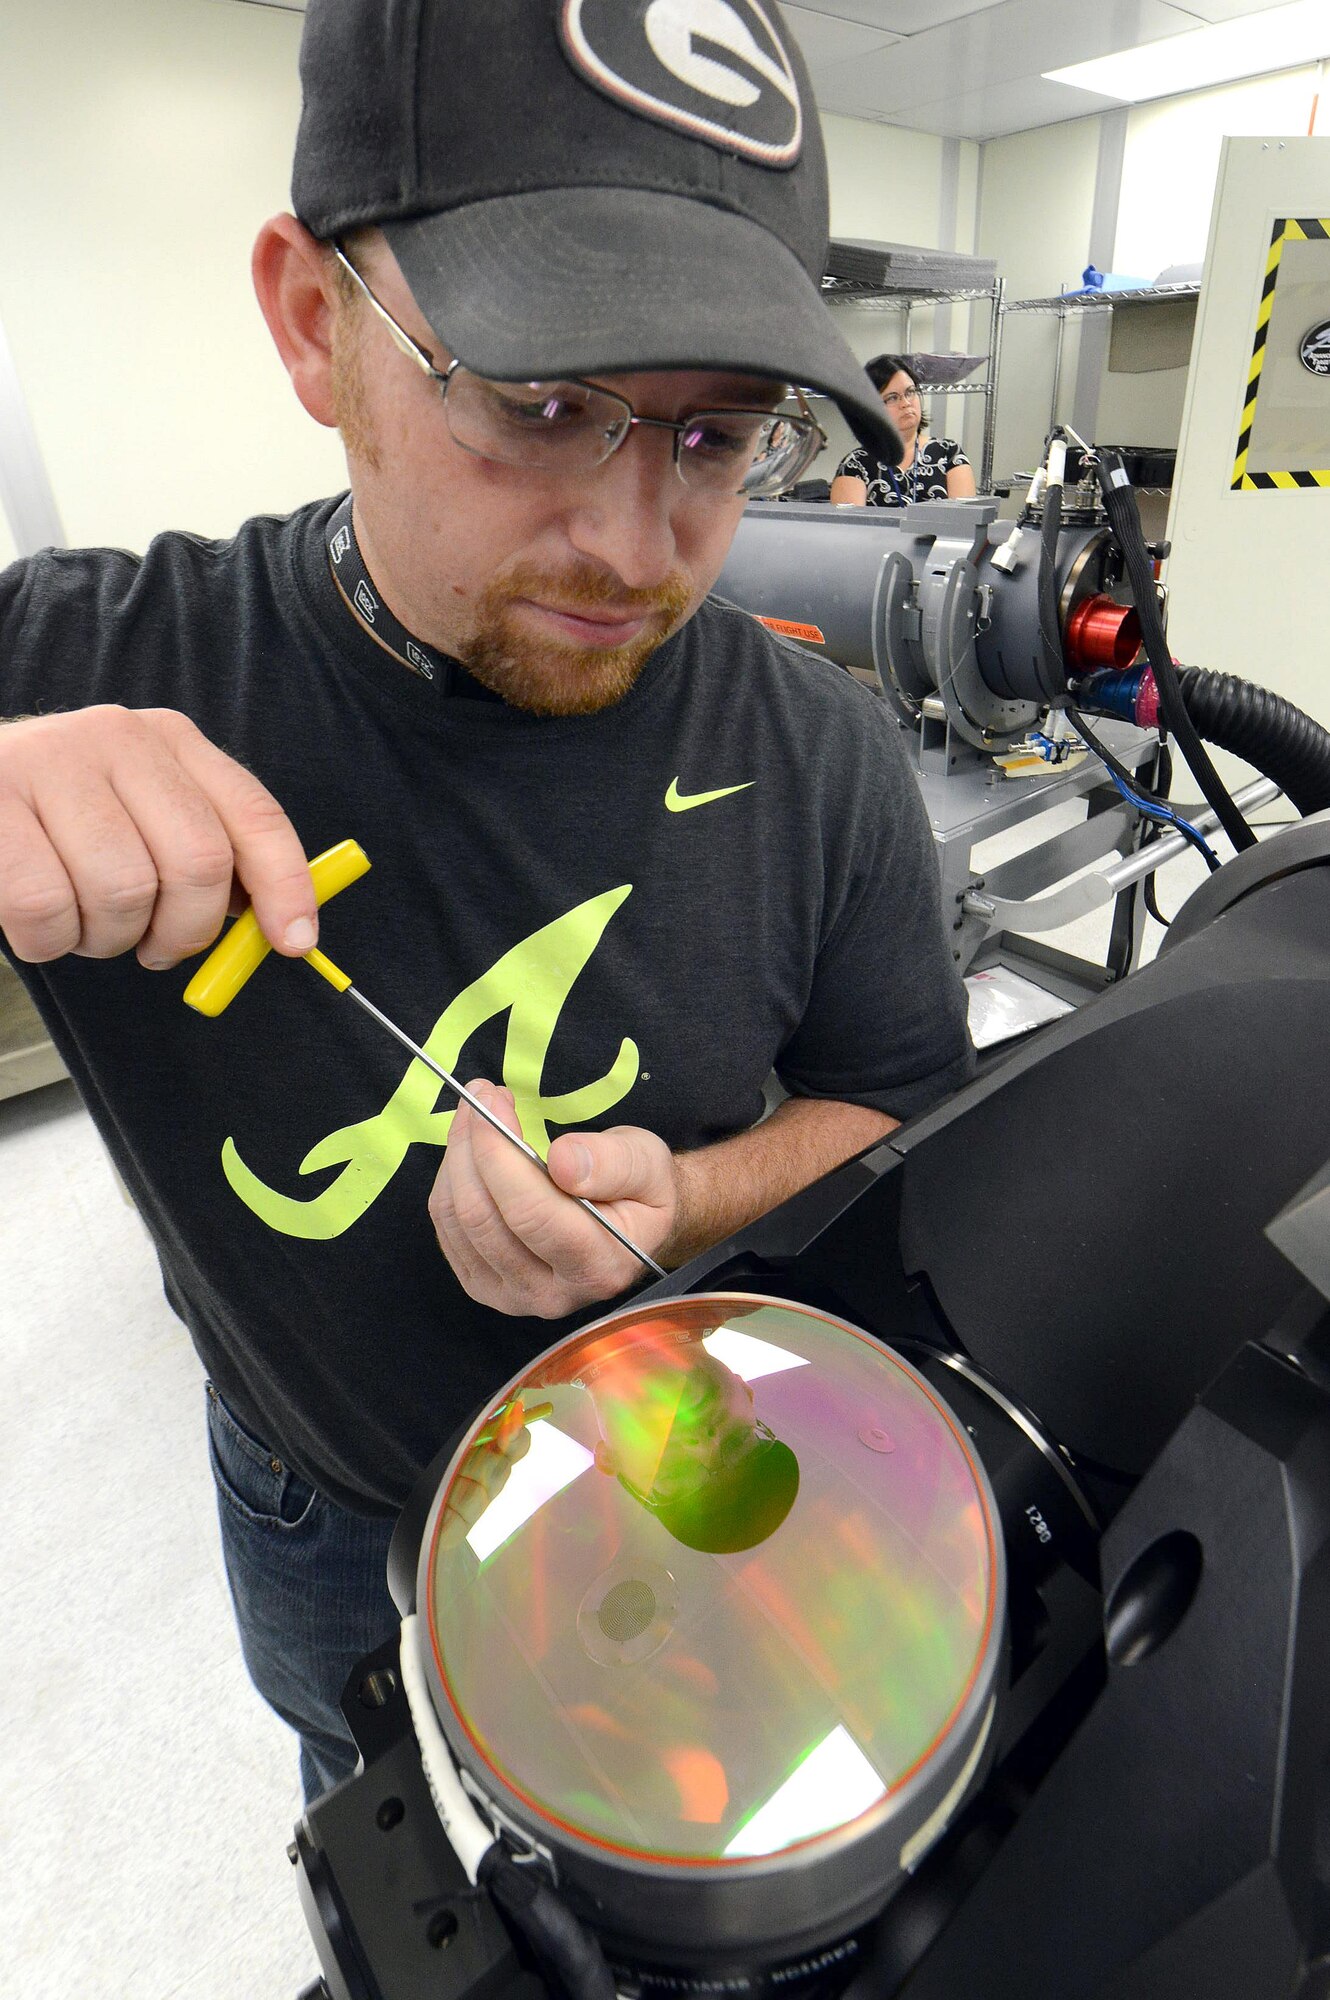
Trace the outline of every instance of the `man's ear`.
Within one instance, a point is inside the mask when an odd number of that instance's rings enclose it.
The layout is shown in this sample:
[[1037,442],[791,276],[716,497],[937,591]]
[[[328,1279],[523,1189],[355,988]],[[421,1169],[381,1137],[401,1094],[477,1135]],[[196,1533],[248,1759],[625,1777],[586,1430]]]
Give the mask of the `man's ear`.
[[318,423],[334,429],[337,423],[332,386],[332,344],[337,295],[335,273],[325,247],[293,216],[285,213],[268,220],[260,229],[252,256],[252,276],[259,305],[302,406]]

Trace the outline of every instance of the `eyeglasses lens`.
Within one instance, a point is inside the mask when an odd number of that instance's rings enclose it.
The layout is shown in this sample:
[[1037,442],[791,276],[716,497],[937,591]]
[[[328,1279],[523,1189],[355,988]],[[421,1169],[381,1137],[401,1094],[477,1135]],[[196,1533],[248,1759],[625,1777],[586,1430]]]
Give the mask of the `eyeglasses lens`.
[[775,494],[795,477],[807,461],[809,426],[782,414],[730,411],[697,413],[679,435],[678,462],[680,474],[690,487],[726,496],[740,493],[749,498]]
[[[574,474],[590,470],[606,460],[623,441],[634,420],[631,407],[619,397],[575,381],[505,383],[488,380],[458,366],[449,377],[444,405],[452,435],[468,451],[501,463]],[[677,465],[689,489],[720,495],[759,497],[775,493],[799,475],[818,434],[808,420],[777,414],[733,410],[695,413],[678,432]]]
[[458,367],[450,378],[444,407],[453,436],[464,448],[497,462],[541,469],[589,470],[608,456],[627,433],[632,413],[619,398],[572,381],[513,383],[491,381]]

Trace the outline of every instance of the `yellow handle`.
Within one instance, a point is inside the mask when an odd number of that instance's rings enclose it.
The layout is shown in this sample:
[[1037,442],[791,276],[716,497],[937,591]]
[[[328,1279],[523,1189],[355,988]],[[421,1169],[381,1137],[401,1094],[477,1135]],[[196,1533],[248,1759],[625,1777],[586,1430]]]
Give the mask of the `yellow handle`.
[[345,991],[353,984],[350,976],[343,972],[316,947],[304,955],[306,963],[310,965],[340,993]]
[[[245,911],[203,962],[182,995],[186,1004],[212,1018],[222,1013],[272,949],[250,908]],[[357,842],[347,838],[309,863],[319,906],[367,873],[371,863]],[[352,982],[316,950],[306,955],[329,982],[343,990]]]

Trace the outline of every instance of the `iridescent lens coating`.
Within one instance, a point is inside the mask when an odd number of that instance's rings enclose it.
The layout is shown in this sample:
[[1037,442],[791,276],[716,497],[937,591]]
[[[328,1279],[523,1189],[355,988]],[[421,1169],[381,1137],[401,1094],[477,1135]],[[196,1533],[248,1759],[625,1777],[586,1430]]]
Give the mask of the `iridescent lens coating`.
[[551,1350],[478,1421],[434,1505],[423,1590],[445,1723],[475,1766],[565,1833],[646,1858],[724,1865],[783,1851],[848,1823],[910,1786],[974,1721],[992,1671],[998,1562],[992,1494],[956,1419],[905,1361],[849,1326],[799,1305],[711,1294],[620,1314]]

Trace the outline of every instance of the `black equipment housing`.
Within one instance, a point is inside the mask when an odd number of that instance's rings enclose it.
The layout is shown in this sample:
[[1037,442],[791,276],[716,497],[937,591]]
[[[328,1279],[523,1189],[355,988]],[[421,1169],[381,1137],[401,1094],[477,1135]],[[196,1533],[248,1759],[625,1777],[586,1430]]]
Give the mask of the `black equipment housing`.
[[[1330,1147],[1330,814],[1255,847],[1197,891],[1156,963],[1031,1039],[950,1100],[655,1287],[644,1299],[717,1289],[764,1292],[831,1309],[909,1355],[971,1428],[996,1492],[1006,1532],[1012,1645],[989,1778],[873,1924],[826,1968],[825,1994],[865,2000],[1325,2000],[1330,1993]],[[332,2000],[539,2000],[552,1991],[487,1899],[468,1886],[428,1798],[391,1644],[357,1668],[344,1704],[365,1768],[307,1811],[290,1850]],[[401,1518],[390,1581],[408,1609],[419,1533],[451,1442]]]

